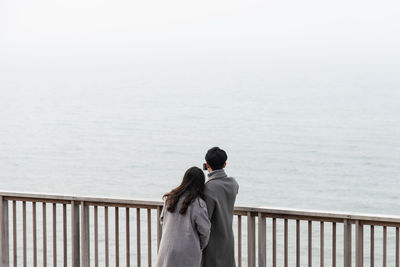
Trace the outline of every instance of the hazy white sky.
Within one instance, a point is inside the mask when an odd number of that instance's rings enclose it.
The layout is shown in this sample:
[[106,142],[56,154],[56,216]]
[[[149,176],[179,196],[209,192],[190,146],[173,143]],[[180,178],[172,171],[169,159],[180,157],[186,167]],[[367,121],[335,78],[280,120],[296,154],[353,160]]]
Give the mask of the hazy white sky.
[[385,57],[389,60],[398,57],[400,44],[400,0],[337,0],[333,1],[313,0],[282,0],[276,1],[240,0],[207,0],[199,1],[177,0],[132,0],[128,1],[116,0],[111,1],[99,0],[0,0],[0,55],[9,59],[13,56],[54,57],[83,56],[137,56],[156,57],[170,55],[186,57],[220,55],[231,57],[247,55],[258,56],[276,54],[296,55],[301,53],[318,55],[318,51],[335,54],[345,53],[352,55]]

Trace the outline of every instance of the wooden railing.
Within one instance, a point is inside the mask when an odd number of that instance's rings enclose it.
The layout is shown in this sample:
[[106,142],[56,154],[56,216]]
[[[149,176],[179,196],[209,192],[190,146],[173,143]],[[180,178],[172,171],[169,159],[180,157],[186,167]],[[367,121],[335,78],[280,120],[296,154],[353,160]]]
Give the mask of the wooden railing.
[[[154,264],[161,235],[159,220],[163,202],[121,199],[7,192],[0,192],[0,267],[17,266],[74,266],[146,266],[150,267]],[[370,266],[399,266],[399,237],[400,217],[392,217],[270,208],[236,207],[234,222],[236,260],[238,267],[273,266],[340,266],[349,267],[353,264],[357,267],[364,266],[364,260]]]

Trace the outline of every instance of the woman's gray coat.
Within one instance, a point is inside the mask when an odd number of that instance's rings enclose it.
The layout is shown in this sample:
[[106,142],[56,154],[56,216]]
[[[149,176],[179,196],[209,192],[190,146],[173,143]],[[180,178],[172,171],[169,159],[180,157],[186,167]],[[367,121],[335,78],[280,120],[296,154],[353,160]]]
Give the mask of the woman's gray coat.
[[239,186],[235,179],[231,177],[228,177],[224,170],[220,169],[214,171],[209,174],[209,178],[205,185],[204,194],[208,209],[210,219],[212,224],[210,237],[208,245],[203,252],[203,258],[202,267],[235,267],[234,248],[234,236],[232,226],[234,205],[238,192]]
[[198,197],[188,208],[184,216],[179,213],[184,197],[181,197],[177,205],[176,210],[172,213],[167,211],[165,203],[161,214],[162,236],[157,258],[156,267],[200,267],[202,255],[202,251],[208,242],[209,238],[211,224],[208,217],[206,202]]

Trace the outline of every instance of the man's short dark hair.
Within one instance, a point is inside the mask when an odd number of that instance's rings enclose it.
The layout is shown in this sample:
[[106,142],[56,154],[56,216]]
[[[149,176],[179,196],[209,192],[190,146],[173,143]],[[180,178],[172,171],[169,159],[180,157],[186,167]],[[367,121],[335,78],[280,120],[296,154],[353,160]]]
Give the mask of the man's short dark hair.
[[222,169],[227,160],[227,156],[226,152],[218,147],[213,147],[207,151],[205,158],[206,162],[210,165],[211,169],[214,170]]

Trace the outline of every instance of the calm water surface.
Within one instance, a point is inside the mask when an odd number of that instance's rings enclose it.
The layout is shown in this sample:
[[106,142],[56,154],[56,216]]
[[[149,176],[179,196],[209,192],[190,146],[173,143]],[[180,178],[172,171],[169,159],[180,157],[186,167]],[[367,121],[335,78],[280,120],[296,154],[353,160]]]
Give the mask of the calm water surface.
[[169,68],[166,64],[155,68],[150,66],[102,70],[78,69],[5,72],[0,76],[0,179],[2,192],[7,190],[157,199],[165,192],[178,184],[185,170],[192,165],[201,166],[207,148],[217,145],[225,149],[229,155],[227,172],[238,179],[240,186],[238,205],[251,205],[394,214],[400,215],[400,96],[398,75],[392,71],[378,70],[374,67],[362,69],[339,66],[316,68],[253,68],[248,66],[220,68],[211,66]]

